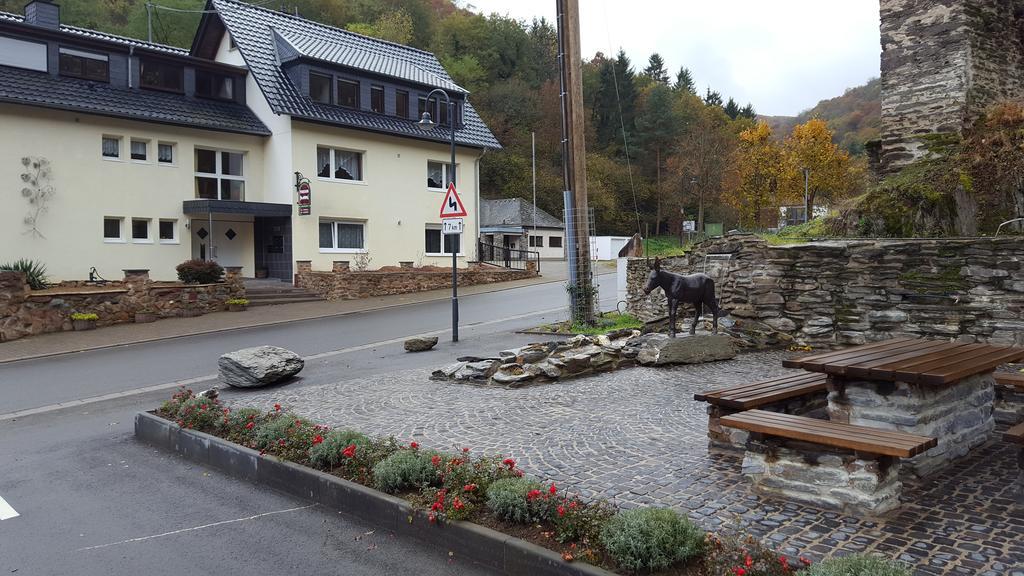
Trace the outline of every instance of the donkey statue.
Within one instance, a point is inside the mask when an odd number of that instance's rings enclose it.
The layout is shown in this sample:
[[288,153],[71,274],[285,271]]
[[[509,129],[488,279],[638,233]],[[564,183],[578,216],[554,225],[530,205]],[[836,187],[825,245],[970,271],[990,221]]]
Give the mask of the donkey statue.
[[696,327],[706,305],[713,315],[713,332],[717,334],[718,328],[718,317],[722,314],[715,297],[714,282],[707,274],[700,273],[688,275],[682,275],[661,270],[660,258],[655,258],[644,291],[646,296],[659,287],[663,289],[668,302],[668,315],[671,338],[676,336],[676,328],[677,310],[681,302],[695,305],[695,318],[690,330],[690,335],[695,334]]

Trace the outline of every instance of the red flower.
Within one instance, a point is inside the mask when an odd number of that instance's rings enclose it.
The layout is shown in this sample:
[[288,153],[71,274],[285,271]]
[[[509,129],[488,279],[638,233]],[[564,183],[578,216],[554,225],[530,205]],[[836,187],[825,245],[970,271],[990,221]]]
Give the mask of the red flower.
[[557,488],[555,484],[553,483],[552,483],[549,489],[549,493],[554,496],[557,492]]
[[464,508],[464,505],[462,501],[457,497],[456,496],[453,500],[452,505],[455,510],[460,510]]
[[560,517],[564,516],[565,512],[565,508],[563,506],[559,505],[557,508],[557,512],[559,517]]
[[477,489],[477,485],[472,483],[464,486],[463,489],[464,492],[471,492]]
[[734,570],[735,575],[738,576],[743,576],[746,574],[746,570],[744,568],[740,567],[736,567]]
[[801,563],[802,563],[807,566],[809,566],[812,564],[811,560],[810,560],[805,557],[801,556],[799,559]]
[[514,459],[510,458],[505,458],[507,459],[503,460],[503,464],[509,468],[510,470],[514,468],[515,468],[516,463]]
[[523,475],[523,471],[518,469],[514,471],[514,472],[517,477],[522,477]]
[[281,405],[276,403],[275,402],[274,409],[276,412],[281,410]]
[[441,461],[441,457],[439,455],[435,455],[431,457],[431,462],[433,466],[437,467],[440,465]]
[[579,505],[578,501],[574,500],[569,503],[569,507],[570,509],[574,509],[578,507]]
[[541,491],[536,489],[535,489],[528,492],[527,497],[528,500],[532,500],[535,499],[541,495]]
[[419,444],[417,442],[413,441],[409,445],[411,449],[415,450],[419,448]]
[[245,426],[246,429],[250,429],[254,428],[255,424],[253,421],[249,421]]
[[463,447],[462,450],[463,453],[468,453],[470,450],[470,448],[468,447]]
[[439,501],[432,504],[430,509],[432,510],[430,511],[438,511],[443,509],[443,503]]
[[356,444],[351,444],[342,451],[342,455],[348,458],[354,458],[356,451]]
[[428,520],[432,523],[436,522],[437,517],[435,513],[431,511],[428,515]]
[[300,419],[296,419],[295,421],[295,425],[296,427],[300,427],[302,426],[302,422]]
[[744,561],[744,565],[749,568],[753,565],[753,561],[750,555],[748,554],[747,554]]
[[278,443],[280,447],[281,446],[285,446],[286,442],[285,443],[285,439],[279,439]]
[[319,444],[323,442],[323,436],[318,434],[314,436],[312,443],[315,445]]

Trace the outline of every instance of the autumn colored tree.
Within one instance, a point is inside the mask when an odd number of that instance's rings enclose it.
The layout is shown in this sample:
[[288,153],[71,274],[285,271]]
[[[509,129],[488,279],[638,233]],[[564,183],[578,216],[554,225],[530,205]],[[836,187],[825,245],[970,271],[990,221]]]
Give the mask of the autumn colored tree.
[[409,44],[413,37],[413,25],[411,16],[403,10],[398,10],[382,13],[373,24],[353,23],[347,26],[347,30],[401,44]]
[[803,124],[795,126],[784,142],[784,149],[789,164],[789,168],[782,181],[786,196],[802,198],[804,193],[804,182],[803,169],[809,169],[807,196],[807,209],[809,217],[813,217],[813,208],[818,201],[835,202],[847,197],[854,183],[854,173],[849,154],[833,142],[833,135],[825,122],[819,119],[812,119]]
[[756,126],[740,133],[736,157],[737,176],[738,180],[737,185],[723,193],[723,200],[737,211],[742,226],[749,228],[757,228],[775,223],[762,221],[762,211],[767,208],[773,209],[788,202],[789,198],[784,198],[781,181],[788,172],[787,159],[780,144],[773,137],[769,125],[765,122],[759,122]]

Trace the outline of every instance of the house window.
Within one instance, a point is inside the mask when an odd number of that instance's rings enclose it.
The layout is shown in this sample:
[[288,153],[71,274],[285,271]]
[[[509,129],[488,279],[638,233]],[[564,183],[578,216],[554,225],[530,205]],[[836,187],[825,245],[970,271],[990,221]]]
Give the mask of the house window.
[[449,103],[441,103],[439,107],[439,111],[438,120],[439,124],[444,125],[448,125],[449,107]]
[[371,111],[384,114],[385,101],[384,94],[384,88],[381,86],[371,86]]
[[[432,161],[427,161],[427,189],[442,190],[446,189],[447,183],[452,181],[449,177],[449,171],[450,165],[447,163]],[[457,166],[456,168],[455,176],[457,176]]]
[[[417,119],[422,118],[423,113],[428,110],[427,105],[427,101],[426,97],[419,97],[418,100],[418,110]],[[439,102],[435,99],[431,101],[431,105],[429,110],[431,113],[431,119],[437,119],[437,102]]]
[[549,248],[562,248],[562,236],[550,236],[549,239]]
[[144,140],[131,139],[130,142],[130,156],[132,160],[141,161],[146,161],[148,157],[148,142]]
[[203,70],[197,69],[195,77],[195,95],[202,97],[229,100],[234,99],[234,80],[231,76]]
[[104,158],[115,159],[120,159],[120,148],[121,138],[113,136],[103,136],[102,141],[102,155]]
[[35,42],[0,36],[0,65],[9,66],[44,72],[48,71],[47,58],[47,44],[43,42]]
[[543,236],[539,236],[529,235],[529,247],[544,247]]
[[364,231],[365,223],[348,221],[327,221],[319,221],[319,246],[322,251],[361,251],[365,249],[365,236]]
[[177,230],[177,220],[169,219],[161,219],[159,222],[159,228],[158,233],[160,242],[164,244],[173,244],[178,243]]
[[409,114],[409,95],[408,91],[396,90],[396,116],[403,118],[408,118]]
[[245,182],[243,168],[244,153],[196,148],[195,153],[196,179],[196,198],[243,201]]
[[315,101],[327,104],[331,104],[331,77],[326,75],[310,72],[309,77],[309,94],[311,99]]
[[109,64],[107,55],[88,52],[60,47],[59,52],[59,67],[61,75],[71,77],[103,82],[109,82]]
[[362,152],[317,146],[317,177],[341,180],[363,181],[362,167]]
[[140,63],[140,85],[144,88],[183,93],[183,66],[162,62],[142,59]]
[[119,242],[123,241],[122,228],[123,218],[117,217],[105,217],[103,223],[103,237],[105,242]]
[[158,145],[158,162],[162,164],[174,164],[175,160],[175,145],[172,143],[160,142]]
[[133,218],[131,221],[131,230],[133,242],[151,242],[150,233],[150,219],[145,219]]
[[440,227],[428,226],[425,231],[425,245],[424,252],[428,255],[452,255],[453,248],[457,255],[461,252],[461,235],[442,235]]
[[360,104],[359,91],[359,83],[347,80],[338,80],[338,105],[351,108],[359,108]]

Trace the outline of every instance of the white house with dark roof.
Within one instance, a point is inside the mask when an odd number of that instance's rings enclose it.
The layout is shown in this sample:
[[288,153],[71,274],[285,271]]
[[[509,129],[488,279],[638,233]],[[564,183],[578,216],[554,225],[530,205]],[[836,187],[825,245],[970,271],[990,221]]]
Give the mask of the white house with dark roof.
[[[360,35],[235,0],[210,0],[190,51],[62,25],[58,4],[37,0],[28,4],[23,15],[0,13],[0,155],[0,180],[21,193],[6,197],[0,219],[0,262],[22,258],[42,260],[54,279],[84,279],[93,266],[103,277],[118,278],[122,269],[149,269],[155,279],[173,279],[175,265],[191,257],[215,259],[225,266],[242,266],[242,274],[291,279],[297,262],[309,261],[312,268],[330,270],[334,261],[368,260],[371,268],[407,262],[448,265],[453,248],[463,264],[475,258],[475,243],[440,235],[439,209],[448,180],[449,122],[456,122],[457,188],[467,208],[466,236],[477,237],[479,159],[487,149],[501,148],[468,101],[466,91],[453,82],[433,54]],[[446,89],[455,105],[454,115],[431,100],[432,116],[442,125],[428,132],[415,125],[433,87]],[[297,207],[297,178],[307,179],[311,192],[308,214]]]
[[562,221],[521,198],[507,198],[505,199],[482,199],[480,205],[480,239],[484,247],[493,246],[515,250],[537,251],[543,260],[565,259],[565,227]]

